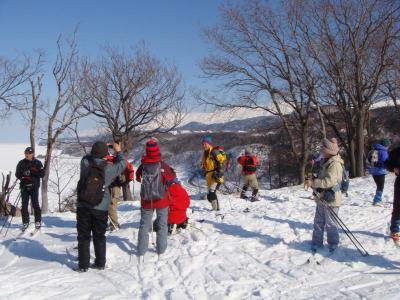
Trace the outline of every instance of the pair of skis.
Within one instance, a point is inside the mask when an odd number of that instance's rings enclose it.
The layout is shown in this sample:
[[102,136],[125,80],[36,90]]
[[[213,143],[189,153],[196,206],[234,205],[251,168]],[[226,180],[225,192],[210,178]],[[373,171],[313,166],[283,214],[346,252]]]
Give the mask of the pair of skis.
[[[41,228],[34,228],[34,230],[30,232],[28,236],[32,238],[36,236],[41,232]],[[18,239],[23,237],[27,235],[28,231],[27,233],[28,228],[24,230],[19,233],[13,240],[14,241],[18,240]]]
[[334,250],[330,250],[328,254],[324,255],[320,254],[322,253],[317,253],[317,251],[315,250],[313,250],[311,255],[306,261],[303,265],[314,264],[321,266],[326,258],[330,258],[335,252]]

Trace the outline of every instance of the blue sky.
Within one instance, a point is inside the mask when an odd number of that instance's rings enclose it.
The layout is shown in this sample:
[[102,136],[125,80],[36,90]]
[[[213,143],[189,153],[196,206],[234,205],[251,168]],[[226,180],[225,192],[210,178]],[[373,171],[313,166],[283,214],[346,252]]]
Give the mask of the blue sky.
[[[207,54],[208,48],[200,32],[203,27],[216,24],[219,19],[219,6],[225,1],[219,0],[143,0],[139,1],[117,0],[80,0],[35,0],[0,0],[0,56],[9,57],[31,53],[37,49],[45,50],[48,63],[44,66],[50,69],[53,56],[54,58],[56,40],[59,34],[66,36],[70,35],[79,23],[77,39],[80,55],[98,56],[100,47],[106,43],[120,47],[127,48],[143,41],[154,55],[158,58],[177,65],[182,74],[187,86],[193,86],[197,87],[208,83],[200,78],[201,72],[198,66],[199,61]],[[29,129],[15,113],[11,118],[0,123],[0,142],[21,142],[28,141]],[[52,94],[50,83],[45,82],[43,88],[45,96],[51,98]]]

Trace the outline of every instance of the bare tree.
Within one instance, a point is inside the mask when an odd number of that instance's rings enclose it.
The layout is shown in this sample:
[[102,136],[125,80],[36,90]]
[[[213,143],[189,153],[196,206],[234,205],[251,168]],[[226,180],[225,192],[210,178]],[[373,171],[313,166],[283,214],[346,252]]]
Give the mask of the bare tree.
[[392,66],[386,74],[384,83],[381,89],[382,92],[388,100],[392,101],[398,113],[400,114],[400,41],[398,41],[398,45],[395,49],[395,53],[394,55],[395,59]]
[[52,74],[56,85],[56,89],[57,93],[54,101],[45,112],[48,118],[47,125],[47,134],[45,162],[44,161],[45,174],[42,180],[41,190],[42,196],[42,209],[43,213],[48,213],[48,185],[52,159],[52,155],[56,142],[62,133],[75,122],[88,114],[88,112],[82,112],[82,99],[80,96],[81,72],[78,66],[77,46],[75,40],[75,32],[71,40],[67,42],[66,50],[64,47],[60,36],[57,41],[57,47],[58,53],[52,70]]
[[40,74],[34,79],[30,77],[29,82],[31,89],[30,96],[31,97],[27,98],[25,107],[27,115],[27,118],[30,124],[30,144],[33,149],[35,149],[36,142],[35,139],[36,129],[37,117],[38,109],[42,108],[42,102],[41,104],[40,99],[42,92],[42,82],[44,74]]
[[58,198],[58,211],[60,212],[64,211],[62,207],[62,203],[63,197],[62,197],[65,191],[69,186],[72,180],[76,180],[75,176],[78,174],[79,170],[75,164],[68,163],[68,161],[66,158],[62,158],[61,155],[56,155],[52,157],[51,170],[54,175],[49,181],[51,190],[50,191],[56,194]]
[[308,159],[312,137],[310,127],[310,118],[315,109],[312,100],[317,97],[317,78],[312,71],[312,63],[303,49],[295,34],[296,24],[288,22],[288,18],[285,12],[273,11],[271,7],[259,1],[248,1],[241,5],[229,5],[222,8],[222,25],[204,30],[206,38],[218,51],[210,55],[202,61],[201,66],[204,73],[208,78],[223,79],[223,86],[236,100],[196,95],[200,102],[220,108],[239,108],[262,109],[269,113],[279,116],[290,141],[292,153],[298,163],[299,169],[299,181],[304,180],[304,170]]
[[175,128],[181,121],[183,117],[183,92],[181,92],[181,79],[176,68],[165,65],[150,55],[147,49],[143,48],[137,49],[130,53],[108,48],[100,62],[87,62],[85,66],[85,98],[90,100],[85,103],[85,108],[99,118],[112,135],[114,139],[120,139],[123,145],[123,149],[128,150],[130,146],[130,137],[146,134],[165,133]]
[[[293,0],[288,2],[292,16],[298,25],[297,35],[303,41],[303,45],[316,64],[315,73],[320,75],[320,96],[318,100],[328,124],[334,131],[342,142],[348,154],[351,167],[350,171],[353,176],[362,176],[364,172],[364,157],[365,137],[368,120],[368,115],[371,105],[383,98],[380,89],[386,73],[395,60],[393,48],[399,39],[400,9],[400,2],[392,0],[347,0],[297,1]],[[336,106],[336,111],[332,114],[325,110],[326,106],[330,109],[332,105]],[[339,125],[341,120],[346,124],[344,134]]]
[[29,57],[25,57],[18,59],[11,60],[0,57],[0,119],[6,117],[10,110],[15,109],[19,110],[25,108],[25,104],[24,100],[29,94],[29,89],[28,85],[29,79],[37,73],[39,68],[40,68],[42,55],[38,55],[34,60]]

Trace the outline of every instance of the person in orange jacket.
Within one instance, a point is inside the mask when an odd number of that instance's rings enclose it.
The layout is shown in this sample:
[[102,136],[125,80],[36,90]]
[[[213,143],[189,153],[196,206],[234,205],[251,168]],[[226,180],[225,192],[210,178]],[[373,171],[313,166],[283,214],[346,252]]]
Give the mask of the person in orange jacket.
[[237,161],[242,167],[242,173],[243,185],[241,193],[240,198],[246,199],[246,191],[248,190],[249,186],[253,189],[252,194],[250,201],[254,202],[255,201],[259,201],[258,194],[259,186],[258,181],[256,175],[257,166],[258,162],[256,156],[252,154],[251,150],[248,146],[245,150],[245,154],[239,157]]

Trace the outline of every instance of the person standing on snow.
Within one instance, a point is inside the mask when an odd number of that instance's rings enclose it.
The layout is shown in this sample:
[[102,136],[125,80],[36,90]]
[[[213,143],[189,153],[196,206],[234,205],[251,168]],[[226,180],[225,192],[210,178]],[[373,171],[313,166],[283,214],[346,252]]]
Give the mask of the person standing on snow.
[[[118,212],[117,214],[118,203],[121,197],[121,187],[128,182],[133,180],[134,176],[134,171],[132,165],[125,158],[125,162],[127,166],[125,170],[121,174],[115,178],[109,188],[110,189],[111,199],[108,212],[109,212],[109,216],[110,222],[107,228],[110,231],[118,230],[120,228],[120,224],[118,220]],[[107,156],[107,162],[111,164],[115,163],[115,156],[110,153]],[[108,147],[110,148],[110,144]]]
[[168,218],[169,196],[166,186],[167,181],[173,181],[176,177],[175,171],[166,163],[161,160],[161,155],[158,143],[153,139],[149,139],[146,143],[145,150],[146,154],[142,157],[141,164],[138,168],[136,174],[136,180],[141,183],[141,189],[140,193],[141,199],[141,215],[138,238],[138,251],[137,255],[139,259],[147,252],[149,239],[149,232],[152,228],[152,217],[155,209],[157,216],[155,223],[157,229],[156,234],[156,250],[158,255],[163,254],[166,250],[167,246],[168,228]]
[[388,139],[384,138],[380,142],[373,145],[373,149],[368,155],[367,164],[368,172],[372,175],[377,187],[375,195],[373,199],[373,206],[380,206],[381,204],[383,193],[385,181],[385,177],[387,173],[385,166],[385,162],[388,158],[388,147],[390,143]]
[[21,230],[24,231],[28,228],[30,220],[28,207],[29,205],[29,197],[31,200],[34,211],[35,228],[40,230],[41,224],[41,209],[39,203],[39,198],[40,178],[44,178],[44,169],[42,163],[34,157],[34,149],[31,147],[27,147],[24,152],[25,158],[17,164],[15,176],[20,180],[20,185],[22,204],[21,214],[22,216],[22,225]]
[[395,172],[396,178],[394,185],[394,194],[393,207],[391,219],[391,227],[390,225],[391,236],[396,245],[400,247],[400,146],[390,151],[386,164],[387,168],[390,172]]
[[114,143],[113,147],[116,153],[114,164],[107,163],[108,148],[106,142],[98,141],[93,144],[90,155],[87,155],[82,158],[80,168],[80,177],[77,189],[78,193],[77,206],[77,217],[78,261],[78,267],[74,271],[85,272],[88,270],[90,263],[90,243],[92,235],[96,259],[94,263],[90,267],[100,270],[105,269],[106,259],[106,239],[105,234],[107,226],[108,216],[108,208],[111,201],[110,191],[109,187],[113,181],[126,167],[126,163],[121,154],[121,147],[118,143]]
[[312,238],[312,243],[311,247],[312,251],[316,251],[323,246],[323,241],[324,231],[326,228],[327,234],[327,240],[330,251],[334,251],[337,247],[339,243],[339,235],[337,225],[332,214],[338,214],[339,209],[342,197],[340,189],[342,178],[344,163],[339,153],[339,147],[335,138],[329,139],[324,138],[322,142],[322,155],[324,159],[322,163],[320,171],[317,178],[313,180],[312,187],[316,194],[316,201],[317,205],[314,220],[314,228]]
[[204,152],[202,160],[202,167],[205,173],[206,180],[207,186],[207,199],[211,204],[213,210],[218,211],[220,210],[219,201],[218,202],[217,191],[220,186],[224,181],[224,177],[223,163],[225,159],[222,154],[215,150],[212,145],[212,140],[210,136],[205,136],[202,140],[202,145]]
[[259,184],[256,176],[257,166],[258,162],[256,157],[251,151],[250,147],[247,147],[244,154],[237,159],[237,161],[242,167],[242,175],[243,185],[241,193],[240,198],[246,199],[246,192],[249,186],[252,188],[252,195],[250,201],[254,202],[255,201],[259,201],[258,196]]

